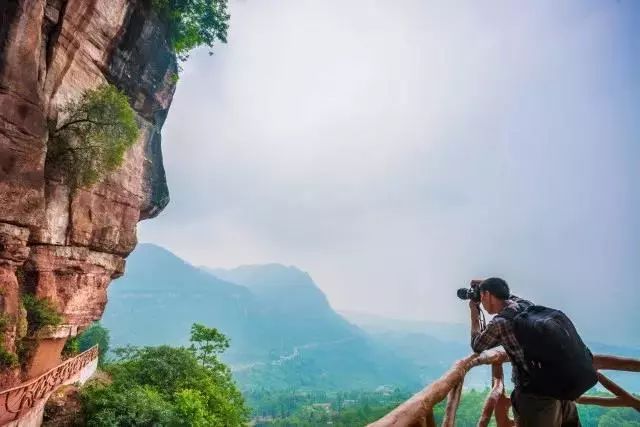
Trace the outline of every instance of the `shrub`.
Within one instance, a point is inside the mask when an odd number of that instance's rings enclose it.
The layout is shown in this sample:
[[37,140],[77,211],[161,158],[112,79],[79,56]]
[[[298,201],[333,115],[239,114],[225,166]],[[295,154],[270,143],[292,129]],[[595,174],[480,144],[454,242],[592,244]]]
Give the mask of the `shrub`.
[[72,357],[80,353],[80,349],[77,335],[76,337],[68,338],[62,350],[62,354],[63,358],[67,358]]
[[106,354],[109,348],[110,339],[108,330],[102,326],[99,322],[95,322],[77,337],[78,345],[78,351],[81,352],[86,351],[98,343],[99,349],[99,365],[104,363]]
[[226,43],[227,39],[228,21],[230,16],[227,12],[227,0],[153,0],[153,6],[167,23],[168,27],[168,42],[180,60],[185,60],[188,56],[188,52],[198,46],[205,45],[211,48],[216,40]]
[[86,91],[79,100],[70,102],[63,107],[60,122],[56,124],[51,123],[46,163],[48,168],[60,171],[66,181],[72,188],[90,186],[122,164],[126,150],[134,144],[138,135],[138,129],[135,119],[135,114],[129,103],[127,96],[111,85],[102,85],[96,89]]
[[[157,347],[130,347],[115,350],[118,359],[103,368],[111,377],[111,382],[91,381],[81,392],[86,425],[134,426],[145,425],[197,426],[244,426],[248,420],[248,411],[243,398],[232,378],[228,368],[216,359],[215,355],[205,350],[205,359],[198,360],[197,355],[200,350],[161,346]],[[212,335],[201,328],[199,332],[207,332],[204,341],[211,341]],[[215,341],[222,337],[216,335]]]
[[16,354],[8,351],[2,347],[0,347],[0,369],[6,369],[14,367],[18,365],[18,358]]
[[53,327],[58,325],[62,322],[62,317],[57,311],[55,307],[51,301],[47,299],[41,299],[31,294],[26,294],[22,296],[22,303],[27,313],[27,334],[30,336],[34,336],[42,329],[46,327]]
[[0,316],[0,332],[6,332],[7,328],[13,323],[13,317],[7,314],[1,313]]

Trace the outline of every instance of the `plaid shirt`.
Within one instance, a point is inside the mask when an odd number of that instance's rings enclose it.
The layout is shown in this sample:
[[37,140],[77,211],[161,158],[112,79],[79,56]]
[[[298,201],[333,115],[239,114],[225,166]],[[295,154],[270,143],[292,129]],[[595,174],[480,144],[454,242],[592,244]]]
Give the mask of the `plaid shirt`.
[[527,382],[527,378],[526,365],[524,357],[524,351],[516,339],[512,321],[500,316],[506,309],[520,311],[529,306],[534,305],[529,301],[525,300],[512,295],[506,302],[505,308],[489,322],[484,330],[480,332],[472,333],[471,338],[471,346],[474,352],[479,353],[483,351],[497,346],[502,345],[512,361],[512,381],[517,386],[521,386]]

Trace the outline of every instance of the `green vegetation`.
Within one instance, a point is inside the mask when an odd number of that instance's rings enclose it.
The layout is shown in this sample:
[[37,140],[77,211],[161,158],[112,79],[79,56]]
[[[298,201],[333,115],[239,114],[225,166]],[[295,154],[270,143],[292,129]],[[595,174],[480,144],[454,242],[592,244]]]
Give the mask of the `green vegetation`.
[[70,338],[66,341],[61,354],[64,359],[75,356],[80,353],[78,340],[78,336]]
[[62,320],[62,316],[57,311],[55,307],[51,301],[45,298],[38,298],[34,295],[30,294],[24,294],[22,297],[22,303],[27,313],[27,332],[28,336],[34,336],[42,329],[46,327],[54,327],[60,324]]
[[78,351],[81,352],[85,351],[97,344],[99,345],[99,364],[102,365],[105,361],[106,354],[109,348],[110,338],[108,330],[102,326],[99,322],[95,322],[81,334],[78,337]]
[[102,85],[96,89],[86,91],[79,100],[68,103],[62,110],[61,115],[62,119],[56,124],[50,124],[50,134],[47,155],[47,167],[61,172],[69,185],[73,188],[89,186],[97,182],[106,174],[121,165],[126,150],[134,144],[138,135],[138,130],[134,112],[129,103],[127,96],[111,85]]
[[105,363],[107,351],[108,351],[110,342],[109,331],[98,322],[95,322],[78,336],[68,339],[63,350],[63,355],[69,357],[85,351],[97,344],[99,347],[99,366],[101,366]]
[[14,353],[8,351],[4,348],[0,346],[0,369],[6,369],[18,366],[18,356]]
[[[405,391],[384,389],[378,392],[353,391],[349,392],[303,392],[292,390],[285,392],[276,392],[264,390],[247,393],[247,399],[253,409],[252,417],[257,426],[293,426],[306,427],[330,424],[336,426],[356,426],[365,425],[382,417],[410,397],[411,393]],[[578,405],[582,425],[586,427],[610,427],[617,426],[640,427],[640,413],[630,408],[607,408],[595,406]],[[489,390],[471,390],[464,392],[456,416],[456,426],[465,427],[476,426]],[[437,425],[441,424],[444,414],[445,403],[441,402],[433,409]]]
[[191,337],[190,339],[191,345],[189,349],[196,357],[196,358],[202,365],[211,369],[216,369],[221,368],[218,356],[226,350],[229,346],[229,339],[215,328],[209,328],[201,324],[193,323],[191,330]]
[[95,380],[89,383],[81,392],[85,422],[88,426],[135,426],[160,425],[183,426],[242,426],[248,421],[248,411],[227,367],[218,360],[216,355],[228,346],[228,339],[215,330],[195,324],[192,329],[192,348],[162,346],[154,347],[127,347],[115,350],[117,360],[104,366],[104,370],[112,377],[110,382]]
[[8,315],[4,313],[0,313],[0,332],[4,332],[6,331],[8,326],[10,326],[13,322],[12,316]]
[[227,12],[227,0],[153,0],[153,5],[163,19],[167,21],[169,42],[179,59],[184,60],[188,57],[188,52],[198,46],[205,45],[211,48],[216,40],[226,43],[227,39],[228,21],[230,16]]

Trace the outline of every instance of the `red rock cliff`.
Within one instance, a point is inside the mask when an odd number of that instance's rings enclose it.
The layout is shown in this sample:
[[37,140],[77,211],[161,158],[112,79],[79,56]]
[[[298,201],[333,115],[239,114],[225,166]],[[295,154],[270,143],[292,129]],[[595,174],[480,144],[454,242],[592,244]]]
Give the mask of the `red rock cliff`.
[[[3,348],[13,353],[22,334],[19,325],[25,314],[20,305],[20,294],[27,292],[51,299],[64,317],[64,325],[40,338],[22,368],[4,369],[0,374],[0,389],[35,375],[58,363],[60,350],[66,339],[101,316],[107,301],[106,290],[111,280],[123,274],[125,258],[136,246],[136,225],[139,220],[156,216],[169,201],[160,148],[160,129],[166,117],[175,87],[176,59],[166,43],[165,28],[150,7],[150,1],[134,0],[1,0],[0,5],[0,311],[9,321],[4,330]],[[141,129],[139,140],[129,151],[122,166],[93,187],[72,192],[44,168],[48,135],[47,120],[56,118],[61,105],[106,82],[115,85],[129,96]]]

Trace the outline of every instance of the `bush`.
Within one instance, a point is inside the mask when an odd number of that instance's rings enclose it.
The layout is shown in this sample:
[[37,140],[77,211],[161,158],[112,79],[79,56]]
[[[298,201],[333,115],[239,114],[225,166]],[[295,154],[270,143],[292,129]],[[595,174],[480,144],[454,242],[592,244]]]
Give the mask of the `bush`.
[[13,319],[10,315],[2,313],[1,315],[0,313],[0,332],[5,332],[10,325],[13,324]]
[[185,60],[188,56],[188,52],[198,46],[205,45],[211,48],[216,40],[226,43],[227,39],[228,21],[230,16],[227,12],[227,0],[153,0],[153,5],[160,15],[168,23],[168,42],[180,60]]
[[170,425],[173,417],[170,406],[156,390],[147,386],[134,385],[126,388],[117,388],[101,383],[93,382],[82,391],[81,397],[85,413],[89,415],[85,418],[85,425],[90,426],[145,426]]
[[63,358],[67,358],[72,357],[80,353],[78,339],[77,335],[76,337],[68,338],[62,350],[62,354]]
[[55,307],[51,301],[47,299],[40,299],[31,294],[26,294],[22,296],[22,303],[27,313],[27,334],[30,336],[34,336],[42,329],[46,327],[54,327],[59,325],[62,321],[62,317],[57,311]]
[[65,180],[72,188],[89,186],[95,183],[107,173],[114,170],[122,164],[126,150],[134,144],[138,135],[138,129],[135,119],[135,114],[129,103],[127,96],[111,85],[102,85],[96,89],[86,91],[78,101],[71,102],[62,109],[62,120],[56,124],[51,123],[46,163],[49,170],[53,169],[61,172]]
[[108,330],[102,326],[99,322],[95,322],[81,334],[78,337],[78,351],[81,352],[86,351],[98,343],[99,349],[99,364],[102,365],[105,361],[105,357],[109,347],[110,338]]
[[[86,424],[96,426],[108,425],[113,426],[165,425],[186,426],[243,426],[248,420],[248,412],[242,396],[232,378],[229,369],[207,350],[194,350],[164,346],[154,347],[130,347],[115,350],[118,360],[105,365],[104,369],[111,377],[111,383],[92,381],[82,391],[83,408]],[[204,341],[195,341],[206,343],[212,339],[217,342],[211,344],[218,349],[225,346],[219,340],[226,337],[199,328],[200,333],[205,333]]]
[[16,367],[18,364],[18,358],[16,354],[8,351],[2,347],[0,347],[0,369],[4,370],[5,369]]

